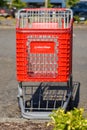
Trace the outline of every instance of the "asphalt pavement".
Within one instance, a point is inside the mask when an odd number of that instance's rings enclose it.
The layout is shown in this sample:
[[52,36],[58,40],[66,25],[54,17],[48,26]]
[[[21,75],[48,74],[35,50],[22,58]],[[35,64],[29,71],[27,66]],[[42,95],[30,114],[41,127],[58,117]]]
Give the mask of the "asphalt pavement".
[[86,26],[85,28],[79,27],[81,28],[75,28],[74,31],[73,46],[73,76],[74,80],[80,82],[81,86],[80,84],[80,96],[79,107],[84,107],[87,112],[87,30]]
[[[15,59],[16,53],[16,33],[14,28],[8,29],[7,27],[6,29],[0,28],[0,117],[19,117],[20,115],[20,114],[17,103],[17,89],[16,72],[16,57]],[[84,107],[87,112],[87,28],[80,26],[78,27],[74,27],[73,38],[73,80],[79,82],[80,82],[80,89],[79,106],[77,107]]]

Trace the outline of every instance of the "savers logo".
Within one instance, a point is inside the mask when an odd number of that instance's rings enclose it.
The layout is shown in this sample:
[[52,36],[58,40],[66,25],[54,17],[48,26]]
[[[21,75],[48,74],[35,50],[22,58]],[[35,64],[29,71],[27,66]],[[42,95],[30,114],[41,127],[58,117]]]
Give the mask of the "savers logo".
[[54,44],[56,43],[52,42],[45,42],[47,41],[43,42],[44,41],[40,42],[42,41],[39,42],[35,41],[37,42],[34,41],[30,43],[30,53],[54,53],[54,47],[55,45]]

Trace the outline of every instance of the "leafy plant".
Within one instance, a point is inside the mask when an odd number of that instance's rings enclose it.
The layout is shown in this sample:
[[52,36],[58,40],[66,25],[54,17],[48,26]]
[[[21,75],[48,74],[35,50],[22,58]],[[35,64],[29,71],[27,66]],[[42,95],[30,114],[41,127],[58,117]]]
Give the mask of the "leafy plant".
[[87,20],[83,23],[87,24]]
[[7,5],[7,1],[5,0],[0,0],[0,7],[3,7]]
[[53,6],[50,2],[50,0],[48,0],[48,8],[52,8]]
[[74,21],[77,21],[77,23],[80,23],[80,19],[78,15],[75,15],[74,17]]
[[48,124],[49,127],[49,125],[53,126],[53,130],[87,130],[87,118],[86,120],[83,116],[84,109],[80,108],[81,109],[74,108],[74,110],[69,111],[71,112],[67,112],[65,113],[63,109],[59,108],[58,110],[52,112],[51,116],[50,114],[51,120]]
[[22,0],[12,0],[12,7],[14,7],[19,8],[17,9],[23,8],[27,6],[25,2],[22,2]]
[[69,7],[73,6],[78,2],[81,0],[66,0],[66,6]]

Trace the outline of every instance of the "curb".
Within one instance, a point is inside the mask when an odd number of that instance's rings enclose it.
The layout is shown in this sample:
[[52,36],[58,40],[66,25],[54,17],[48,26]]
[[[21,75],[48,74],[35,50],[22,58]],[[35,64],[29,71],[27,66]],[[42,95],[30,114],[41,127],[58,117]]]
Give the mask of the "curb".
[[4,26],[0,26],[0,29],[15,29],[17,27],[15,26],[8,26],[4,25],[6,26],[2,25]]

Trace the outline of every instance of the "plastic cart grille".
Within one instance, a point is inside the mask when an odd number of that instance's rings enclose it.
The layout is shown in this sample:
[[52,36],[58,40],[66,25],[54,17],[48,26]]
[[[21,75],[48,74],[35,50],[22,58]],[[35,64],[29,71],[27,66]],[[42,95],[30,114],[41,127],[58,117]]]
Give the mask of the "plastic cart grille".
[[28,73],[30,77],[34,77],[43,78],[45,77],[50,78],[54,78],[58,75],[58,71],[57,70],[58,66],[57,61],[58,63],[58,56],[57,58],[58,52],[58,48],[57,50],[58,45],[57,38],[52,37],[43,35],[41,37],[41,35],[36,37],[31,35],[31,36],[28,37],[28,43],[27,41],[28,51]]
[[43,29],[54,29],[61,28],[61,29],[70,27],[72,16],[72,14],[71,10],[67,9],[22,9],[18,14],[18,16],[17,27],[22,28],[31,28],[38,29],[36,28]]

